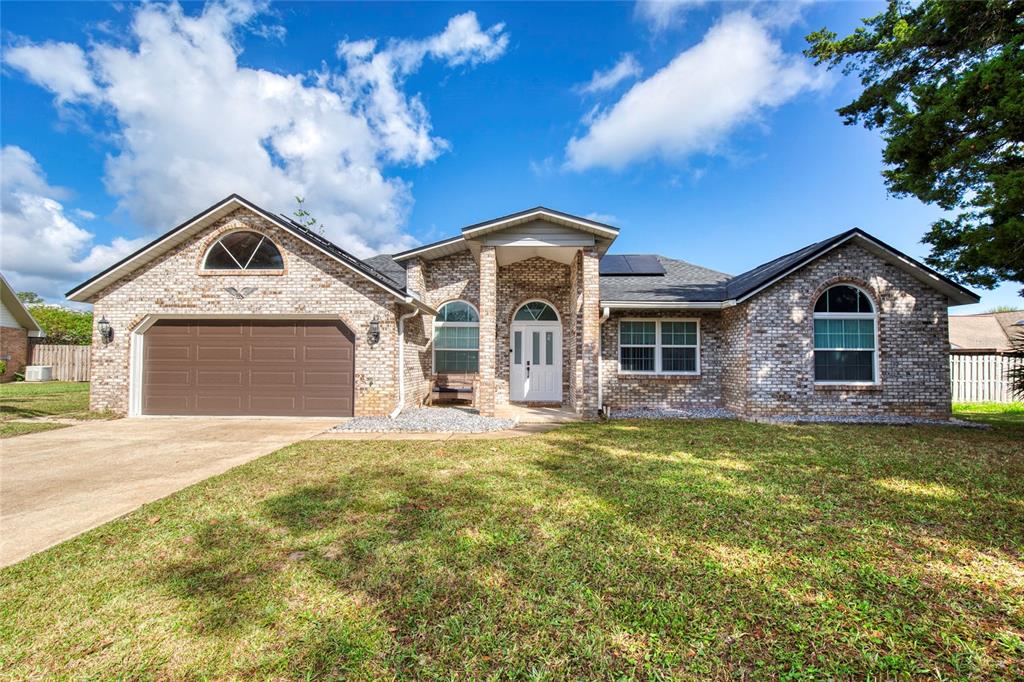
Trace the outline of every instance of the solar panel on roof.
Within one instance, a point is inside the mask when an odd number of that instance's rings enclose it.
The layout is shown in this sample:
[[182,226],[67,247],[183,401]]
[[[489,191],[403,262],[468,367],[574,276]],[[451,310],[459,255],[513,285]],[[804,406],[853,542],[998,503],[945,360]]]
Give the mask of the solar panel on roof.
[[666,271],[658,259],[652,255],[628,255],[624,257],[633,275],[664,275]]
[[606,255],[600,260],[599,274],[603,276],[649,276],[664,275],[666,271],[658,259],[652,255]]
[[618,255],[606,255],[600,260],[599,267],[599,275],[629,275],[631,272],[627,264],[624,256]]

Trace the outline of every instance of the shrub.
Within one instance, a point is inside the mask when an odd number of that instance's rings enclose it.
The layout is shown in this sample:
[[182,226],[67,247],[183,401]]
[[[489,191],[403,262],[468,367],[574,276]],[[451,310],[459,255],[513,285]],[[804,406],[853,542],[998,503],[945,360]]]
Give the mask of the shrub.
[[93,313],[84,311],[78,311],[60,307],[42,305],[30,306],[30,312],[46,334],[46,343],[56,344],[85,345],[91,345]]

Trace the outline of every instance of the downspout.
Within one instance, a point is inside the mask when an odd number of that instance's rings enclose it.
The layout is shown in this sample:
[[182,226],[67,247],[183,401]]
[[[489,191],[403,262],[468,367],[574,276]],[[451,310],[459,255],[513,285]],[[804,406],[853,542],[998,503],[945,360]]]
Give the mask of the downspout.
[[396,407],[389,415],[390,420],[398,417],[403,410],[405,398],[404,364],[404,324],[405,320],[419,314],[419,310],[414,310],[399,317],[398,320],[398,401]]
[[601,330],[602,325],[610,318],[610,308],[606,306],[603,310],[600,318],[598,331],[599,335],[599,347],[598,365],[597,369],[598,377],[597,398],[599,414],[602,414],[604,409],[603,400],[603,334]]

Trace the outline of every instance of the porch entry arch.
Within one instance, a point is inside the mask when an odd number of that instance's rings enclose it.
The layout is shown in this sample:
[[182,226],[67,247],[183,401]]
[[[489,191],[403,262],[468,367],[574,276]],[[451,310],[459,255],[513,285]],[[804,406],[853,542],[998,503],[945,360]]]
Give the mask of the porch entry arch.
[[561,322],[555,307],[547,302],[539,299],[524,302],[513,315],[510,330],[509,366],[510,370],[509,384],[510,400],[533,402],[562,402],[562,331]]

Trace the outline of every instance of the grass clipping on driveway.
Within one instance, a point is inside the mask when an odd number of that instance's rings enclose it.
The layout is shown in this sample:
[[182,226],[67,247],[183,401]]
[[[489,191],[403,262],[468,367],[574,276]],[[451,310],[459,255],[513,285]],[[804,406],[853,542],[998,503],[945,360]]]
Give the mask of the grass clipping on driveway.
[[1024,655],[1024,469],[1021,430],[998,427],[989,431],[928,427],[771,426],[725,421],[580,423],[537,437],[504,441],[304,442],[233,470],[0,572],[0,673],[11,678],[524,678],[634,678],[927,676],[1013,678]]

